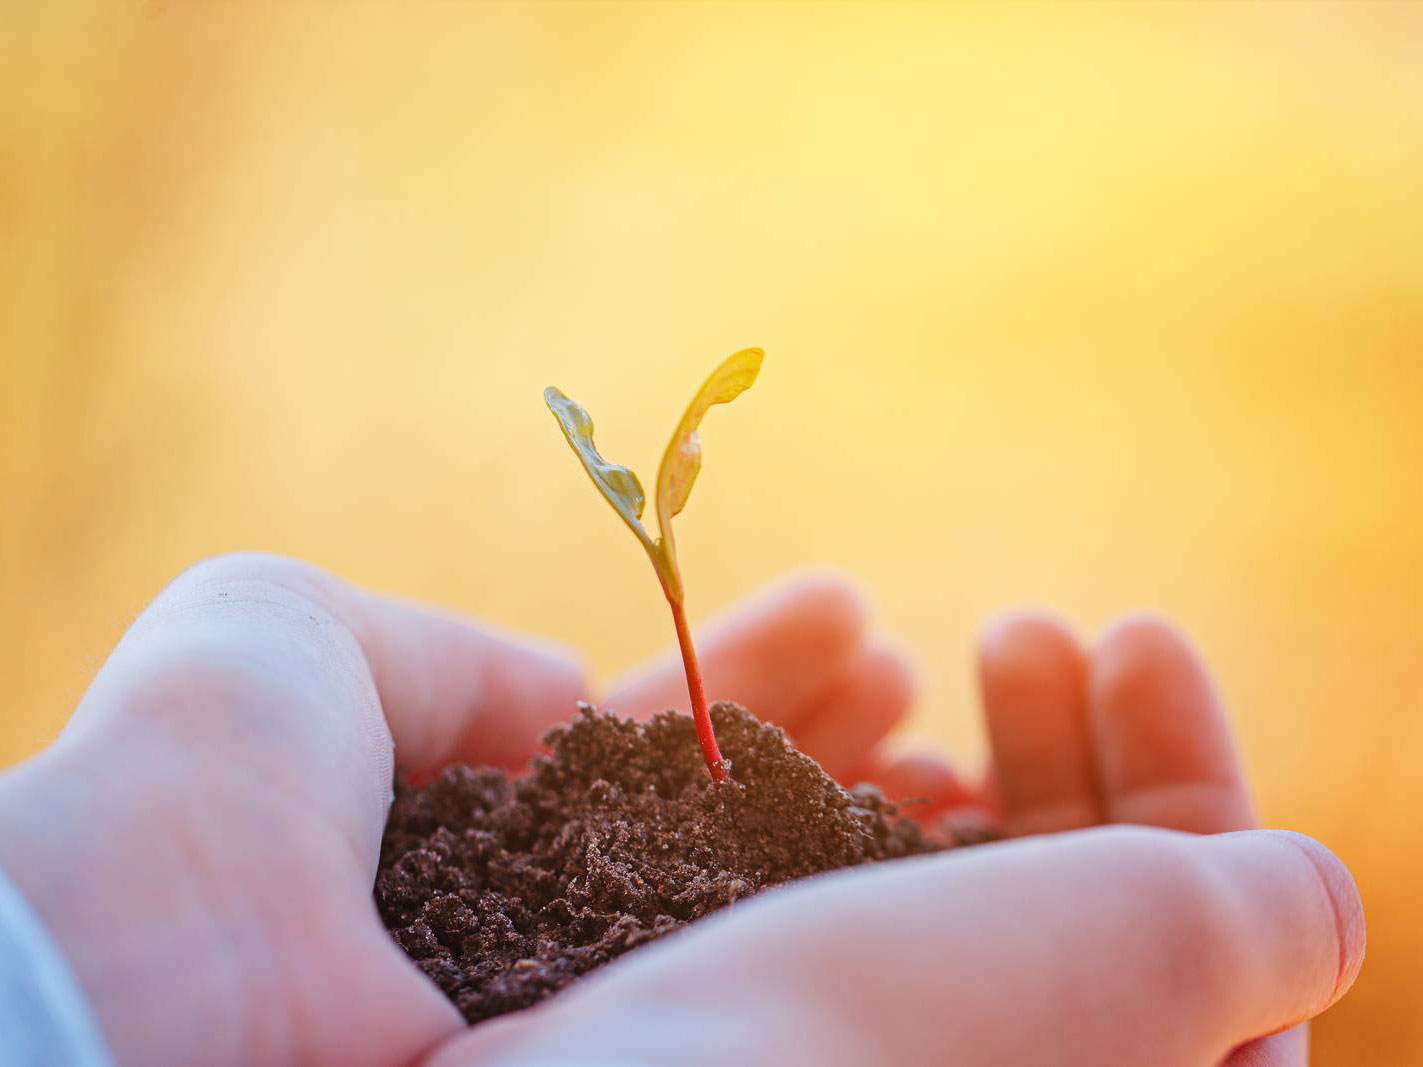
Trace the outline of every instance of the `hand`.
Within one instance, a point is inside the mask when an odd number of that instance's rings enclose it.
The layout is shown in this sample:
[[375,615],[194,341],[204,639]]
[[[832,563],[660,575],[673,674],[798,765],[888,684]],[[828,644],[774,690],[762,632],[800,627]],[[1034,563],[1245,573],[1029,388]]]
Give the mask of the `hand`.
[[[176,580],[138,619],[101,670],[59,742],[39,757],[0,776],[0,868],[19,885],[68,958],[120,1063],[405,1065],[465,1029],[456,1011],[395,946],[375,912],[371,893],[394,766],[414,777],[430,776],[452,761],[521,766],[547,727],[571,716],[576,699],[587,695],[580,667],[560,652],[360,591],[302,564],[270,557],[238,556],[202,563]],[[834,763],[844,738],[826,722],[840,718],[866,748],[904,712],[910,692],[899,657],[867,640],[860,601],[839,582],[815,578],[783,586],[721,626],[700,644],[711,692],[780,710]],[[644,715],[668,704],[686,706],[678,666],[671,664],[641,674],[607,703]]]
[[[1304,1021],[1335,1002],[1350,986],[1362,962],[1364,934],[1360,900],[1347,870],[1322,846],[1296,835],[1259,831],[1192,837],[1251,825],[1252,816],[1219,702],[1193,652],[1170,627],[1142,618],[1112,628],[1090,660],[1061,625],[1036,617],[1013,617],[990,629],[981,648],[981,679],[996,781],[977,801],[997,806],[1013,842],[824,876],[765,894],[619,961],[535,1010],[485,1023],[447,1045],[427,1067],[592,1063],[1041,1064],[1284,1067],[1305,1062]],[[1084,829],[1111,821],[1175,828]],[[926,776],[960,792],[946,766]]]

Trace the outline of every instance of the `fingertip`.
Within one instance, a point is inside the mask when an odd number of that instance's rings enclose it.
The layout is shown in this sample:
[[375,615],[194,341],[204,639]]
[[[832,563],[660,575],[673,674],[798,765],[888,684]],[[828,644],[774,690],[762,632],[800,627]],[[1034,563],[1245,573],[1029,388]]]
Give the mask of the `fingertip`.
[[1028,672],[1038,675],[1080,675],[1083,657],[1081,646],[1069,626],[1062,620],[1049,612],[1033,609],[1017,609],[995,615],[982,629],[979,640],[980,667],[983,671],[996,677],[1017,675]]
[[579,651],[568,645],[547,639],[520,635],[518,641],[537,664],[539,676],[547,680],[554,691],[561,696],[569,696],[571,702],[576,703],[587,691],[589,672],[586,659]]
[[1210,920],[1191,932],[1192,940],[1222,967],[1220,974],[1231,979],[1213,989],[1214,1009],[1235,1028],[1236,1041],[1276,1033],[1317,1016],[1338,1001],[1355,981],[1364,957],[1366,935],[1362,901],[1352,875],[1338,857],[1320,843],[1303,835],[1281,830],[1250,830],[1185,839],[1201,861],[1194,869],[1208,874],[1204,881],[1188,872],[1178,883],[1194,886],[1181,913],[1191,912],[1190,901],[1211,900]]
[[865,718],[872,723],[880,738],[900,725],[910,713],[920,685],[920,673],[911,656],[901,646],[888,642],[877,642],[865,650],[856,665],[858,676],[854,684],[862,695],[858,702]]
[[1337,978],[1328,1003],[1334,1003],[1352,986],[1361,969],[1366,951],[1367,934],[1362,897],[1356,881],[1348,867],[1328,848],[1313,838],[1291,831],[1274,830],[1266,832],[1299,850],[1309,862],[1319,879],[1333,914],[1339,949],[1339,965]]
[[931,816],[947,808],[970,801],[972,796],[947,759],[937,753],[921,750],[913,750],[885,759],[880,768],[869,773],[867,777],[879,786],[886,799],[899,806],[912,802],[905,812],[917,818]]
[[834,570],[817,568],[796,572],[771,589],[762,603],[763,610],[786,617],[788,623],[804,628],[808,634],[818,634],[831,643],[854,644],[865,630],[869,613],[869,600],[862,587],[850,577]]
[[364,640],[396,742],[396,763],[402,773],[421,781],[457,761],[518,769],[536,750],[549,726],[574,716],[577,701],[587,693],[581,661],[564,646],[398,600],[371,597],[366,603]]
[[879,690],[883,703],[896,709],[896,719],[906,714],[919,687],[920,672],[912,657],[904,647],[888,641],[879,641],[867,648],[859,665],[863,685]]
[[1058,615],[1046,609],[1031,607],[1019,607],[997,612],[980,629],[980,647],[991,654],[1011,652],[1023,643],[1038,640],[1048,643],[1076,645],[1070,626]]
[[571,716],[588,691],[588,669],[582,656],[566,646],[541,640],[520,638],[523,662],[517,666],[521,676],[520,682],[530,706],[541,717],[561,718]]
[[521,765],[536,749],[545,731],[575,715],[578,702],[587,695],[587,673],[581,658],[563,646],[539,640],[499,636],[497,653],[486,652],[485,689],[481,701],[494,715],[470,717],[468,737],[462,738],[461,749],[477,752],[482,762],[509,767]]
[[1091,686],[1094,697],[1119,702],[1132,700],[1142,687],[1155,685],[1155,672],[1165,668],[1204,674],[1201,658],[1184,632],[1170,620],[1151,612],[1142,611],[1126,615],[1116,620],[1105,629],[1094,648]]
[[881,643],[863,649],[817,700],[814,713],[796,725],[791,732],[802,751],[816,760],[835,779],[847,782],[862,776],[871,762],[874,746],[904,720],[911,708],[917,684],[916,673],[907,656],[891,644]]

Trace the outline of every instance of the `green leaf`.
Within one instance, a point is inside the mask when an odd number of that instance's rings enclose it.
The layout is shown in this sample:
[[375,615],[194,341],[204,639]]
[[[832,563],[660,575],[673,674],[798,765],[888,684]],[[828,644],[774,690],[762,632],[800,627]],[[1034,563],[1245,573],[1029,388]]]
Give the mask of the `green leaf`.
[[697,428],[712,405],[730,402],[751,386],[759,372],[765,354],[758,348],[748,348],[731,355],[717,367],[694,396],[670,440],[662,459],[657,478],[656,507],[662,548],[680,587],[680,578],[675,557],[675,545],[671,529],[671,518],[683,511],[700,470],[702,452]]
[[645,504],[645,493],[637,476],[630,469],[606,461],[596,449],[593,438],[594,424],[586,409],[551,385],[542,393],[546,404],[557,420],[566,439],[596,487],[639,539],[661,571],[660,550],[640,521]]

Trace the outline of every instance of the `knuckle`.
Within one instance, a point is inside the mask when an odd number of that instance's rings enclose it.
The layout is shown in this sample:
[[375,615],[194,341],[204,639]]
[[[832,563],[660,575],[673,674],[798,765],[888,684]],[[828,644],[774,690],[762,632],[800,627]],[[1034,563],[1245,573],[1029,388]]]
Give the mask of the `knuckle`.
[[293,559],[267,553],[241,552],[210,557],[188,567],[161,593],[145,614],[162,620],[177,612],[223,607],[243,610],[255,619],[265,618],[270,622],[287,622],[306,617],[313,622],[336,622],[336,612],[332,610],[329,583],[317,568]]
[[369,672],[355,634],[340,616],[331,584],[318,569],[297,561],[264,553],[237,553],[213,557],[190,566],[159,595],[124,637],[125,660],[148,687],[162,684],[175,696],[199,687],[220,697],[241,690],[255,697],[269,698],[301,690],[301,683],[332,675],[364,677]]

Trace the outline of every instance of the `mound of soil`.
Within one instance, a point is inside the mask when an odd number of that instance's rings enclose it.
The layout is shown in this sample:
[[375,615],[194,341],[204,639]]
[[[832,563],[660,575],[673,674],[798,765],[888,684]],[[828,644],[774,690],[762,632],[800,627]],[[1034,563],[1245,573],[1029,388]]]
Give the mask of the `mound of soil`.
[[550,756],[535,758],[527,776],[511,779],[502,771],[455,766],[420,790],[399,781],[383,843],[375,900],[395,939],[472,1023],[530,1006],[622,954],[770,886],[838,868],[941,850],[988,836],[962,831],[931,837],[869,786],[846,791],[790,744],[781,729],[761,723],[738,705],[722,703],[711,708],[716,732],[733,771],[730,781],[714,786],[702,761],[690,717],[667,712],[644,724],[623,721],[584,705],[576,721],[549,733]]

